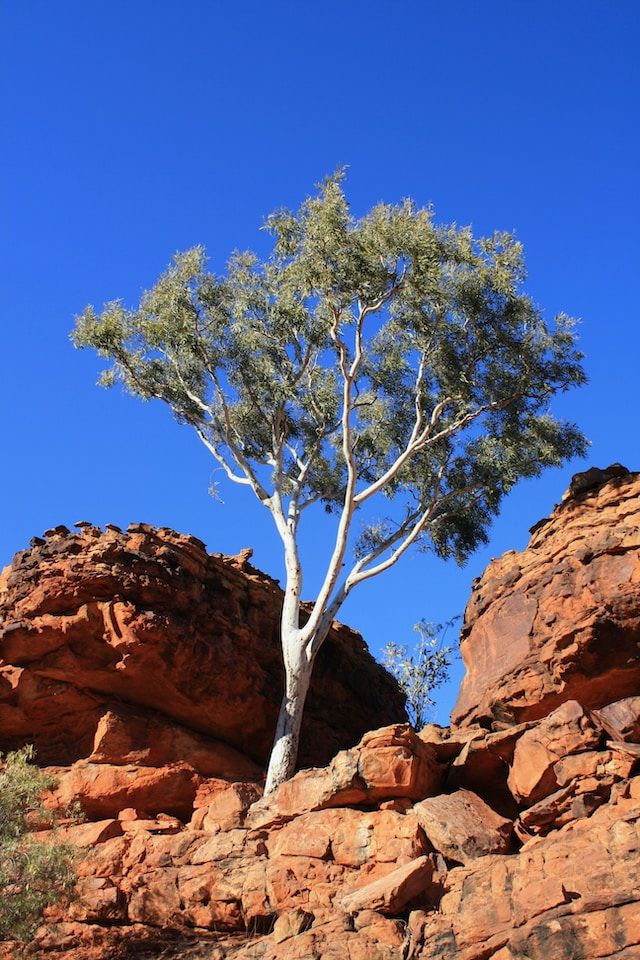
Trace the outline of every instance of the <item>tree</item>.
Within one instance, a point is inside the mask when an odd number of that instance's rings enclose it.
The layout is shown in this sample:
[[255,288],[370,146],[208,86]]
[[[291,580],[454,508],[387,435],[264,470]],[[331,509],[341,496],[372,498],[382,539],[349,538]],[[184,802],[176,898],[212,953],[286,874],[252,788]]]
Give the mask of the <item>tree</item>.
[[[585,439],[574,425],[556,420],[548,411],[549,397],[585,380],[570,318],[560,314],[550,326],[520,288],[524,275],[521,245],[506,232],[475,240],[469,227],[435,226],[430,209],[418,209],[408,200],[397,206],[380,204],[359,220],[351,215],[338,171],[295,211],[281,210],[268,217],[264,228],[274,237],[273,253],[262,263],[253,253],[234,253],[222,277],[208,272],[203,248],[182,252],[133,310],[114,300],[99,313],[89,306],[77,320],[73,338],[77,347],[92,347],[112,362],[99,381],[108,387],[119,380],[134,396],[163,399],[181,422],[191,426],[231,481],[248,487],[271,514],[282,543],[286,572],[281,631],[286,680],[266,785],[267,792],[291,775],[295,765],[302,712],[314,661],[337,612],[354,587],[390,568],[413,544],[461,562],[483,540],[502,499],[515,482],[584,451]],[[315,503],[335,516],[335,538],[320,591],[308,616],[301,613],[303,569],[297,541],[301,519]],[[371,512],[375,501],[386,504],[382,520]],[[363,523],[354,537],[356,515]]]
[[43,791],[54,785],[52,778],[38,770],[32,763],[33,751],[31,747],[25,747],[20,750],[7,754],[0,766],[0,889],[4,893],[0,900],[0,940],[29,941],[40,921],[44,908],[55,902],[70,890],[75,880],[73,865],[74,853],[69,846],[55,841],[41,842],[28,837],[29,818],[52,823],[51,814],[43,808],[40,798]]
[[422,620],[414,625],[414,629],[418,634],[419,638],[410,653],[408,646],[389,642],[383,650],[383,664],[396,679],[407,698],[407,711],[411,722],[415,729],[420,730],[426,722],[429,711],[436,705],[431,693],[449,679],[449,669],[455,649],[454,644],[445,644],[446,634],[458,619],[457,617],[443,624],[438,624]]

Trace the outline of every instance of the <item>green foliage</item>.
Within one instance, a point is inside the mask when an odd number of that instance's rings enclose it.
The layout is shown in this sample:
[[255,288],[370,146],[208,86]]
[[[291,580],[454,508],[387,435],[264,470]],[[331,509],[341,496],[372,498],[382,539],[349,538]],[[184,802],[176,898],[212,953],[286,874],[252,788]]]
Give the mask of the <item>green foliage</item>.
[[45,907],[53,903],[70,890],[75,879],[72,847],[52,841],[36,841],[28,835],[28,822],[52,822],[51,814],[43,808],[40,799],[42,792],[52,786],[53,780],[32,765],[33,748],[26,747],[0,758],[0,862],[0,940],[29,941],[38,925]]
[[585,451],[586,441],[575,425],[555,419],[549,410],[550,397],[585,381],[571,319],[560,314],[551,325],[521,288],[524,274],[521,244],[506,232],[475,239],[470,228],[435,224],[430,208],[416,209],[409,199],[398,205],[380,204],[359,220],[350,213],[338,171],[295,211],[281,210],[268,217],[265,227],[274,240],[272,254],[262,263],[252,253],[234,253],[222,277],[208,271],[203,248],[182,252],[133,310],[114,300],[99,313],[89,306],[77,320],[73,338],[77,347],[92,347],[111,362],[100,381],[107,386],[120,381],[134,396],[163,399],[182,422],[192,425],[232,480],[249,485],[263,502],[272,504],[274,495],[293,524],[307,505],[321,501],[329,512],[344,511],[346,499],[361,492],[358,510],[373,491],[397,502],[396,514],[373,520],[365,512],[361,543],[353,545],[365,571],[416,529],[411,542],[462,562],[487,535],[487,527],[512,484]]
[[391,642],[383,649],[383,664],[396,679],[407,698],[407,711],[412,724],[417,731],[422,728],[436,703],[431,693],[449,679],[449,669],[458,645],[445,643],[448,630],[453,627],[458,618],[454,618],[443,624],[437,624],[423,620],[414,625],[414,629],[420,636],[410,652],[407,645],[399,645]]

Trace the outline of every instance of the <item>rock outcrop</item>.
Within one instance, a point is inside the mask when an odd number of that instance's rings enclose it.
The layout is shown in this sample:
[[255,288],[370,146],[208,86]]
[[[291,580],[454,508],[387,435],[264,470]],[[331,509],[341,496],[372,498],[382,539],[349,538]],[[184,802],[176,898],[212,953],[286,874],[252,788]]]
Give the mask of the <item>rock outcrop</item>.
[[[133,957],[217,960],[640,960],[640,691],[632,647],[634,578],[616,578],[606,558],[591,567],[583,619],[574,605],[575,648],[567,658],[564,628],[545,635],[544,645],[530,629],[530,652],[521,656],[523,677],[540,676],[538,685],[523,686],[513,664],[491,680],[483,662],[466,689],[468,708],[451,729],[430,725],[418,733],[398,722],[365,734],[356,746],[340,752],[324,768],[303,770],[265,799],[251,777],[228,785],[213,778],[197,784],[192,817],[180,816],[172,786],[183,774],[180,759],[154,769],[156,795],[169,801],[153,816],[144,808],[146,784],[141,771],[153,745],[131,737],[120,718],[103,720],[93,757],[63,771],[50,803],[59,805],[73,795],[96,798],[90,821],[63,829],[61,837],[86,847],[75,898],[67,907],[51,910],[31,949],[32,956],[54,960],[126,960]],[[531,556],[520,554],[518,564],[539,609],[559,603],[557,578],[575,586],[579,563],[590,567],[609,542],[602,517],[607,517],[621,557],[634,552],[626,519],[640,510],[639,478],[614,472],[577,478],[573,496],[547,524],[559,543],[539,566],[535,535]],[[117,749],[129,760],[119,768],[142,793],[135,803],[111,817],[99,809],[99,769],[111,765]],[[494,618],[483,634],[498,662],[510,663],[507,619]],[[618,627],[603,634],[594,598],[599,596]],[[472,633],[484,614],[476,592],[466,622]],[[572,529],[574,554],[560,532],[563,510]],[[498,600],[517,590],[517,579],[488,594]],[[596,681],[594,664],[600,664],[608,679],[607,693]],[[544,572],[539,584],[526,572],[530,566]],[[547,652],[536,675],[534,650]],[[560,603],[557,621],[568,625],[569,615]],[[587,641],[581,631],[587,620],[595,626]],[[498,692],[506,697],[507,710],[498,713]]]
[[[247,550],[238,557],[210,556],[198,539],[133,523],[125,534],[112,526],[103,531],[83,523],[74,534],[62,526],[51,530],[16,557],[0,578],[0,751],[34,741],[40,762],[57,767],[85,761],[77,776],[85,784],[111,764],[120,767],[119,781],[139,779],[137,771],[151,767],[166,771],[153,790],[160,798],[161,786],[180,781],[184,795],[195,790],[198,777],[245,781],[259,778],[270,749],[283,683],[278,624],[283,595],[276,582],[249,565]],[[326,764],[339,749],[354,744],[368,729],[406,718],[403,698],[394,680],[372,658],[359,634],[336,623],[317,660],[303,726],[300,759],[301,766]],[[187,762],[196,774],[189,789],[179,765]],[[125,806],[140,805],[133,795]]]
[[617,465],[604,470],[592,469],[576,476],[562,501],[550,517],[535,524],[528,547],[521,553],[511,551],[491,563],[475,586],[466,612],[461,651],[467,670],[453,715],[454,723],[490,725],[493,720],[511,722],[538,719],[568,699],[577,699],[584,707],[597,708],[611,702],[612,688],[620,698],[637,694],[640,687],[640,477]]
[[[165,814],[151,819],[139,810],[122,810],[119,817],[67,827],[61,838],[89,846],[72,904],[51,911],[34,944],[34,955],[59,960],[125,960],[130,957],[200,957],[241,960],[402,960],[585,960],[591,958],[638,960],[640,949],[640,743],[612,741],[595,717],[570,700],[541,721],[519,725],[509,747],[502,741],[507,788],[513,787],[514,818],[502,817],[486,802],[495,785],[465,786],[467,746],[490,752],[493,735],[478,726],[461,731],[430,727],[417,734],[407,725],[390,726],[366,735],[358,746],[338,754],[328,768],[302,771],[268,798],[260,799],[251,784],[235,784],[220,792],[185,824]],[[532,776],[522,780],[522,763]]]

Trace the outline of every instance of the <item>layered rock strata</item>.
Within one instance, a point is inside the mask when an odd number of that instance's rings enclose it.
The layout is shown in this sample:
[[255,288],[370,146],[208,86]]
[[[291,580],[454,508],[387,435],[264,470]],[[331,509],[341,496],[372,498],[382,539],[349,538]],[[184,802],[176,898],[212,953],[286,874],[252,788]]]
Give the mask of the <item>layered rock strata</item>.
[[[482,663],[473,680],[474,702],[453,728],[426,726],[419,734],[403,723],[368,732],[355,747],[338,753],[326,767],[303,770],[265,799],[251,777],[226,785],[213,778],[198,785],[193,814],[180,816],[168,786],[158,783],[155,795],[172,799],[152,816],[142,800],[108,817],[95,807],[94,820],[68,827],[60,835],[85,847],[76,894],[70,905],[51,911],[31,950],[33,956],[57,960],[126,960],[133,957],[214,960],[623,960],[640,960],[640,685],[636,681],[634,578],[617,580],[606,558],[590,570],[586,620],[602,625],[593,598],[599,596],[618,626],[605,635],[597,629],[566,656],[564,627],[539,644],[534,630],[529,638],[530,653],[523,657],[522,676],[542,678],[528,689],[525,709],[519,672],[511,667],[491,680]],[[607,539],[596,502],[608,518],[622,557],[633,550],[627,521],[640,507],[638,477],[615,473],[576,480],[572,501],[564,502],[578,551],[589,550],[592,529],[594,557]],[[140,749],[122,731],[121,720],[105,719],[94,758],[62,771],[50,804],[61,806],[71,795],[101,797],[93,772],[120,742],[135,784],[140,782]],[[576,558],[566,543],[544,561],[544,584],[528,580],[539,610],[558,603],[558,577],[576,586]],[[509,662],[510,618],[494,619],[487,643]],[[539,549],[535,534],[531,554],[519,554],[520,570],[537,566]],[[607,687],[595,683],[594,662],[606,673]],[[549,653],[536,675],[533,649]],[[506,697],[507,710],[497,715],[498,691]],[[580,612],[574,606],[574,626],[583,640]],[[557,510],[550,522],[560,538]],[[467,625],[473,627],[474,596]]]
[[[34,741],[40,762],[60,767],[82,760],[85,765],[76,775],[86,784],[110,765],[119,766],[118,778],[136,780],[143,767],[167,771],[153,789],[158,796],[177,780],[186,782],[185,763],[192,767],[194,792],[202,777],[244,781],[259,778],[270,749],[283,683],[278,627],[283,595],[276,582],[249,565],[248,551],[238,557],[210,556],[197,538],[133,523],[125,534],[111,525],[104,531],[82,523],[74,534],[62,526],[51,530],[16,557],[0,578],[0,751]],[[336,623],[317,660],[303,726],[300,759],[301,766],[326,764],[337,751],[356,742],[366,730],[405,718],[403,698],[394,680],[372,658],[359,634]],[[151,803],[131,794],[129,806]],[[181,800],[171,808],[185,815]],[[105,804],[102,813],[119,812]]]
[[597,718],[570,700],[543,720],[518,726],[508,748],[502,740],[506,782],[516,812],[511,819],[497,813],[487,800],[495,787],[478,782],[476,761],[470,764],[470,788],[464,759],[491,751],[493,734],[475,726],[456,731],[428,726],[418,735],[407,725],[390,726],[366,735],[358,746],[338,754],[328,768],[303,770],[271,796],[260,799],[255,785],[237,783],[220,792],[185,823],[167,815],[124,809],[118,817],[66,828],[60,837],[87,847],[73,902],[51,911],[32,948],[33,956],[78,960],[125,960],[132,957],[211,958],[215,960],[524,960],[638,960],[640,950],[640,743],[612,740]]
[[510,551],[491,563],[476,585],[466,611],[461,651],[467,671],[452,718],[456,724],[526,721],[541,718],[566,699],[576,699],[586,707],[600,707],[611,702],[611,689],[617,690],[619,697],[637,695],[640,688],[640,475],[615,464],[606,470],[592,469],[574,477],[571,486],[550,517],[535,524],[528,547],[522,552]]

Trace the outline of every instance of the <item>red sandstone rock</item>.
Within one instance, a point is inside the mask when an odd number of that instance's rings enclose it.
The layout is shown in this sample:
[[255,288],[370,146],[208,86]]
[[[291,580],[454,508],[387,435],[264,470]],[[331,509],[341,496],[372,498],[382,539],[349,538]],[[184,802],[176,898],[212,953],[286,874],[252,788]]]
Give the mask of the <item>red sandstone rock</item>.
[[610,798],[614,784],[627,779],[638,763],[635,757],[609,750],[605,751],[591,751],[570,756],[555,764],[554,769],[560,789],[523,811],[514,825],[515,832],[524,841],[535,835],[547,834],[551,829],[557,829],[574,820],[585,818]]
[[120,821],[112,818],[98,821],[76,824],[62,827],[54,832],[44,831],[37,835],[37,839],[48,839],[53,837],[63,843],[69,843],[82,847],[92,847],[122,835],[123,831]]
[[640,627],[640,475],[617,470],[592,474],[587,488],[578,484],[547,520],[537,524],[527,549],[520,553],[510,552],[491,563],[475,587],[466,611],[461,650],[467,671],[453,715],[456,724],[505,719],[511,722],[541,718],[562,702],[574,698],[588,708],[602,706],[625,697],[636,696],[640,687],[640,658],[636,641]]
[[186,819],[191,815],[198,779],[194,770],[188,764],[178,763],[159,768],[130,765],[118,766],[80,761],[67,770],[48,768],[57,780],[57,787],[45,804],[50,807],[64,808],[73,801],[78,801],[84,813],[91,818],[117,817],[121,809],[129,807],[137,807],[151,813],[164,812]]
[[[568,653],[563,631],[548,635],[544,649],[551,685],[530,686],[534,654],[523,662],[527,721],[514,726],[516,673],[499,674],[494,691],[484,690],[479,718],[486,727],[426,728],[418,735],[400,724],[366,735],[356,747],[338,754],[327,768],[303,771],[276,793],[246,809],[257,788],[250,781],[234,784],[172,761],[176,740],[189,745],[189,760],[219,756],[213,738],[180,722],[75,691],[60,680],[61,702],[79,717],[94,709],[99,757],[111,763],[80,762],[60,773],[58,796],[72,794],[68,784],[77,776],[90,806],[100,792],[93,771],[102,768],[110,804],[123,804],[108,828],[123,834],[105,840],[101,825],[86,825],[97,845],[80,863],[77,897],[67,906],[52,909],[31,954],[41,960],[126,960],[137,955],[178,960],[399,960],[638,960],[640,946],[640,743],[633,742],[636,689],[624,688],[634,666],[631,660],[618,670],[618,647],[606,647],[602,633]],[[563,508],[574,540],[578,541],[582,511],[584,566],[593,529],[597,550],[605,550],[605,528],[594,516],[592,499],[606,510],[604,489],[586,488],[584,477],[574,489],[581,500]],[[18,689],[42,704],[49,731],[55,731],[49,687],[25,660],[6,671],[5,706]],[[191,806],[199,805],[188,827],[148,804],[150,797],[168,797],[175,767],[193,777]],[[610,704],[602,686],[595,711],[565,701],[572,683],[584,683],[598,663],[606,665]],[[575,583],[554,567],[546,536],[535,548],[546,555],[547,585],[528,581],[527,592],[540,598],[542,590]],[[625,521],[621,499],[608,514],[620,555],[632,545],[618,546]],[[515,602],[510,615],[515,634],[529,614]],[[60,652],[44,620],[41,643],[54,645],[44,659]],[[559,524],[553,520],[548,533],[559,538],[557,564],[564,563]],[[512,819],[524,846],[505,845]],[[578,626],[581,597],[568,595]],[[509,634],[501,633],[505,664],[509,659]],[[499,720],[498,696],[507,695],[504,719]],[[139,525],[129,535],[148,539],[149,530]],[[620,493],[628,481],[617,477],[609,486]],[[54,548],[62,534],[53,532],[46,545]],[[510,784],[522,804],[519,813],[508,788]],[[153,792],[143,778],[159,777]],[[130,726],[119,724],[122,713],[133,718]],[[253,577],[247,558],[237,564]],[[616,588],[611,610],[620,613]],[[591,695],[597,687],[590,679],[584,688]],[[499,589],[514,592],[514,579]],[[72,615],[66,630],[78,630]]]
[[135,834],[143,831],[154,834],[161,834],[170,835],[178,833],[183,829],[183,823],[175,817],[162,817],[161,814],[158,818],[138,819],[122,821],[121,825],[124,833],[129,834]]
[[593,723],[580,704],[574,701],[568,701],[531,729],[524,732],[517,742],[508,781],[512,793],[518,801],[530,805],[553,792],[558,786],[555,769],[557,761],[579,751],[587,750],[597,745],[601,737],[601,732]]
[[208,832],[227,831],[243,826],[247,812],[252,804],[260,798],[262,791],[253,783],[233,783],[226,789],[218,793],[207,807],[201,822],[200,828]]
[[347,913],[355,913],[365,910],[374,910],[384,914],[397,915],[403,911],[407,905],[416,900],[427,901],[429,897],[434,870],[433,860],[427,856],[420,856],[383,877],[343,897],[339,906]]
[[[203,775],[250,781],[270,752],[283,682],[278,623],[283,594],[275,582],[244,561],[208,555],[198,539],[134,523],[127,533],[84,527],[75,535],[56,528],[45,542],[17,555],[0,580],[0,751],[34,741],[41,762],[59,767],[90,756],[111,763],[138,763],[162,766],[184,759]],[[300,764],[326,764],[337,751],[356,742],[369,729],[405,719],[403,700],[396,683],[370,656],[359,634],[336,624],[317,659],[302,730]],[[113,719],[118,711],[124,722]]]
[[[493,733],[484,731],[480,734],[473,730],[473,737],[466,742],[461,751],[452,762],[446,777],[446,785],[448,790],[463,788],[471,790],[479,796],[493,809],[498,813],[512,819],[517,815],[517,805],[509,789],[507,781],[513,760],[516,745],[521,736],[533,725],[529,722],[510,727]],[[463,730],[453,730],[454,738],[467,731]]]
[[595,712],[599,721],[614,740],[640,742],[640,695],[623,699],[607,705]]
[[393,811],[363,811],[345,808],[318,811],[302,815],[270,834],[266,844],[270,857],[282,857],[301,856],[323,860],[330,859],[343,866],[350,867],[360,867],[367,863],[391,863],[408,861],[426,852],[423,838],[417,818],[412,815],[403,815]]
[[487,731],[480,727],[469,727],[457,729],[446,728],[435,724],[426,724],[418,733],[419,738],[433,748],[439,762],[447,763],[455,760],[470,743],[478,739],[482,740],[486,737]]
[[273,940],[278,944],[297,936],[302,933],[310,927],[314,919],[313,915],[303,910],[297,909],[280,915],[274,924],[273,935]]
[[490,854],[508,852],[513,831],[512,822],[498,815],[475,794],[467,790],[459,790],[451,794],[429,798],[415,805],[413,809],[419,823],[433,847],[447,859],[464,863],[476,858]]
[[[215,797],[229,788],[229,781],[218,778],[205,778],[199,783],[194,800],[194,811],[208,807]],[[202,812],[202,817],[206,814]]]
[[449,889],[440,902],[438,914],[412,914],[409,925],[412,944],[407,955],[414,960],[430,960],[435,956],[455,956],[456,960],[484,960],[507,948],[512,952],[501,956],[542,960],[561,958],[635,958],[640,944],[640,857],[640,803],[629,799],[602,806],[590,819],[575,821],[563,829],[526,845],[520,855],[509,857],[488,856],[450,871],[447,880]]
[[563,787],[579,779],[594,779],[599,782],[604,781],[625,779],[629,777],[637,764],[633,757],[613,750],[600,750],[583,752],[565,757],[554,765],[555,776],[559,786]]
[[94,738],[93,749],[88,759],[95,763],[134,764],[159,767],[178,762],[186,762],[199,773],[207,777],[223,778],[227,780],[261,780],[262,769],[248,757],[224,743],[197,734],[155,715],[143,715],[121,708],[107,710],[99,720]]
[[433,748],[421,740],[408,724],[387,727],[367,734],[355,748],[338,754],[327,768],[301,771],[271,794],[254,805],[247,816],[247,825],[256,828],[286,821],[305,812],[344,805],[359,805],[392,798],[421,799],[438,791],[442,776],[442,768],[437,762]]
[[[468,960],[484,960],[510,944],[519,959],[549,960],[577,942],[580,957],[597,957],[593,944],[602,945],[601,957],[621,958],[609,950],[606,931],[615,926],[624,949],[631,948],[636,928],[632,922],[640,896],[640,791],[638,778],[621,780],[619,791],[588,819],[579,819],[525,845],[521,854],[480,856],[448,871],[425,855],[425,837],[415,808],[407,811],[331,808],[303,814],[266,829],[231,828],[212,835],[187,829],[172,836],[126,835],[101,843],[80,869],[79,898],[59,921],[65,960],[97,960],[95,943],[108,960],[120,960],[119,950],[142,950],[151,930],[195,931],[200,950],[220,960],[276,960],[355,957],[394,960],[400,955],[429,960],[440,954]],[[573,784],[614,765],[617,776],[631,771],[620,766],[622,756],[611,750],[590,750],[558,760],[556,776]],[[453,842],[462,845],[468,821],[454,829],[456,797],[440,796]],[[412,908],[409,943],[397,918]],[[313,918],[311,927],[296,933],[294,919],[302,914]],[[339,919],[342,909],[354,914],[353,922],[345,927]],[[108,924],[110,941],[95,930],[94,924]],[[61,952],[48,943],[46,955],[57,960]],[[188,958],[187,942],[171,956]],[[549,954],[539,952],[544,938],[550,939]],[[209,930],[218,945],[203,940]],[[132,937],[141,936],[139,949]]]
[[118,812],[118,820],[123,821],[140,820],[149,819],[149,814],[145,811],[138,810],[135,808],[124,808]]
[[314,923],[311,929],[281,943],[275,943],[272,937],[265,937],[255,942],[246,942],[240,947],[220,955],[216,960],[231,957],[238,960],[320,960],[397,960],[402,951],[404,940],[404,925],[399,921],[386,918],[367,910],[367,918],[375,915],[377,921],[362,927],[350,923],[346,916]]

